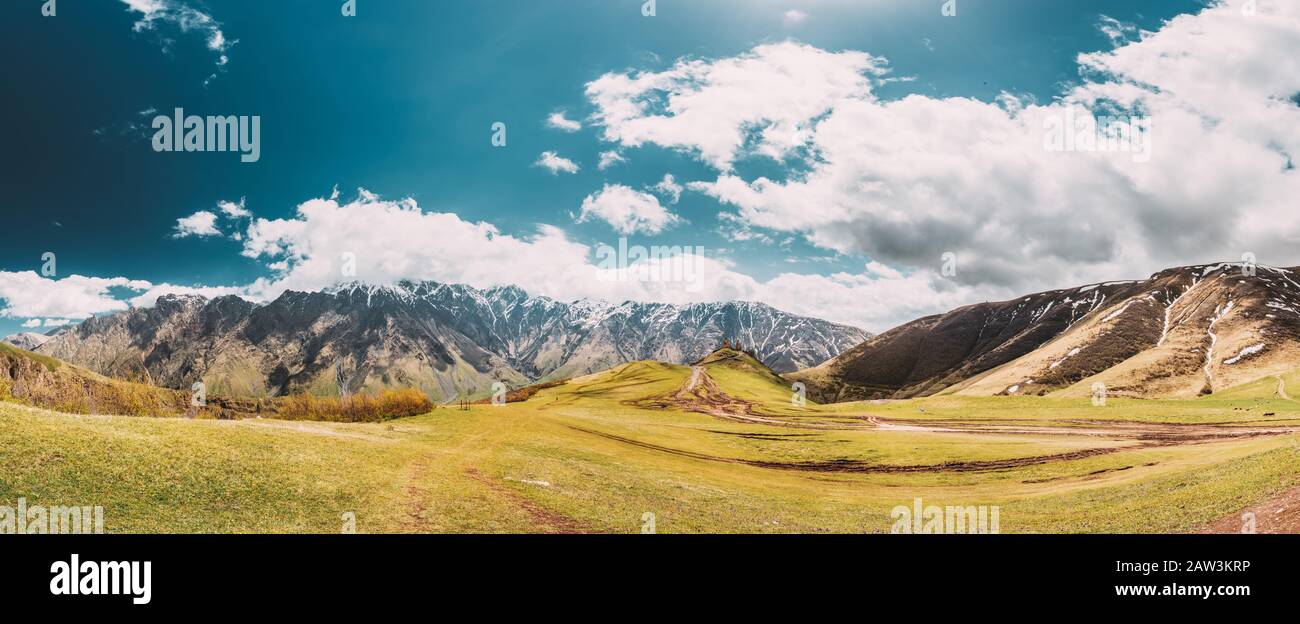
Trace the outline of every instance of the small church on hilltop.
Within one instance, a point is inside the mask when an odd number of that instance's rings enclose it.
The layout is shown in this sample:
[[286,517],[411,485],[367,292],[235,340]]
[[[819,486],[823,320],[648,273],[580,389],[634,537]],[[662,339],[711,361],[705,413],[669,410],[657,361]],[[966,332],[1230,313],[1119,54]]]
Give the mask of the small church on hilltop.
[[733,343],[729,339],[724,339],[719,349],[728,349],[737,351],[744,352],[740,342],[738,340]]

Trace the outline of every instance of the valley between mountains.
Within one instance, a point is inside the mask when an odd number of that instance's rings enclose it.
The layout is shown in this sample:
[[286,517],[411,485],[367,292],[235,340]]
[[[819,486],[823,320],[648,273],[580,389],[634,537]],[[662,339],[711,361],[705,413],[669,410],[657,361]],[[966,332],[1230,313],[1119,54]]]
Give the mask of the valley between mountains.
[[[1246,532],[1293,532],[1300,523],[1300,389],[1296,342],[1300,289],[1293,269],[1219,264],[1165,270],[1145,280],[1079,287],[967,307],[904,325],[805,364],[814,343],[832,352],[831,342],[795,341],[793,331],[828,341],[840,328],[739,303],[701,309],[534,302],[520,292],[469,291],[437,286],[292,294],[264,307],[233,299],[166,299],[156,307],[91,320],[26,348],[0,343],[0,499],[24,497],[32,504],[90,500],[103,505],[109,532],[338,532],[352,513],[358,532],[899,533],[897,510],[923,505],[957,510],[998,509],[996,525],[960,525],[963,532],[1139,533]],[[312,422],[294,419],[268,397],[231,419],[124,416],[106,407],[129,398],[133,415],[180,416],[188,399],[183,384],[199,377],[227,391],[246,385],[269,395],[290,391],[368,393],[372,383],[353,379],[398,380],[397,371],[417,371],[439,352],[449,380],[517,374],[508,401],[443,404],[374,422]],[[481,311],[474,326],[428,321],[438,298]],[[686,330],[646,330],[650,321],[717,337],[697,355],[672,339]],[[380,353],[411,359],[394,368]],[[250,399],[233,392],[223,408]],[[941,523],[924,532],[955,532]]]

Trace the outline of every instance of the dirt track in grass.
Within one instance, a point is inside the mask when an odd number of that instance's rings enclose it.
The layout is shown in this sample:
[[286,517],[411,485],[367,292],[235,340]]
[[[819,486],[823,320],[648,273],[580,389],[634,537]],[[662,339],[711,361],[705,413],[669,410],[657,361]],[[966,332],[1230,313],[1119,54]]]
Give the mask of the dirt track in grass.
[[732,396],[723,391],[703,367],[694,366],[690,377],[683,386],[669,397],[652,402],[653,407],[668,407],[710,415],[727,421],[795,428],[830,430],[853,430],[870,429],[941,433],[1085,437],[1136,441],[1145,446],[1162,446],[1300,433],[1299,426],[1242,426],[1238,424],[1216,423],[1201,424],[1092,420],[1063,420],[1064,426],[1016,424],[1016,420],[1003,423],[975,423],[954,419],[929,419],[925,420],[893,419],[870,415],[841,415],[861,421],[852,423],[817,423],[801,422],[779,416],[762,414],[753,403]]
[[1068,421],[1062,426],[1029,426],[1020,424],[974,423],[957,420],[905,420],[866,415],[847,417],[860,419],[860,423],[820,423],[800,422],[784,417],[758,413],[755,404],[725,393],[702,366],[694,366],[688,380],[671,395],[652,400],[646,405],[657,408],[671,408],[706,414],[725,421],[800,429],[901,431],[969,435],[1000,435],[1055,436],[1125,442],[1129,445],[1090,448],[1071,452],[1006,459],[974,461],[959,461],[922,465],[893,465],[850,460],[803,462],[782,462],[723,457],[668,447],[613,434],[572,426],[576,430],[647,449],[704,460],[784,470],[842,473],[875,473],[976,472],[1005,470],[1055,462],[1070,461],[1128,450],[1165,447],[1300,433],[1300,426],[1242,426],[1124,421]]

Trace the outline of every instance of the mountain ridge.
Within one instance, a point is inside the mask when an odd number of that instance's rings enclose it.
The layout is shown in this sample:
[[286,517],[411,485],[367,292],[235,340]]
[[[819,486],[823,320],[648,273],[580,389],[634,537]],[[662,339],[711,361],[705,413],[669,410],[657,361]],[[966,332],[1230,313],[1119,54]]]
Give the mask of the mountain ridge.
[[1051,394],[1086,397],[1097,383],[1109,394],[1139,397],[1192,397],[1300,366],[1300,269],[1228,262],[1186,266],[1158,271],[1145,280],[1114,281],[1030,294],[1007,301],[975,304],[915,320],[880,334],[818,366],[785,375],[808,386],[810,395],[821,401],[906,398],[944,393],[980,395],[1013,394]]
[[674,304],[580,300],[568,303],[545,297],[532,297],[516,285],[484,289],[432,282],[401,282],[389,285],[348,284],[317,292],[287,291],[273,301],[259,305],[231,295],[209,299],[195,295],[162,296],[155,305],[90,319],[65,331],[39,347],[40,352],[110,376],[182,389],[201,379],[211,392],[235,396],[273,396],[291,393],[344,394],[396,386],[416,386],[437,401],[489,392],[497,381],[515,388],[537,382],[587,374],[629,361],[652,359],[682,364],[702,356],[727,337],[745,342],[774,369],[789,371],[816,364],[870,336],[858,328],[787,314],[764,304],[745,302]]

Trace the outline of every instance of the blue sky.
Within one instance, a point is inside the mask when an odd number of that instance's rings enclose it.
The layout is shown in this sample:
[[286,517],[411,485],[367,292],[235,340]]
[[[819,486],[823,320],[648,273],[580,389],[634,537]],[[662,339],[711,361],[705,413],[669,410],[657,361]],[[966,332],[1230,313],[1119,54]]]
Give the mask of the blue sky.
[[[448,0],[440,1],[358,0],[356,17],[341,16],[340,1],[59,0],[53,18],[34,0],[0,6],[6,162],[3,172],[5,243],[0,250],[0,333],[148,303],[149,296],[192,288],[270,298],[285,288],[324,287],[337,276],[314,261],[356,246],[361,279],[434,278],[485,285],[514,281],[540,295],[655,299],[754,298],[788,309],[880,330],[916,314],[1038,287],[1069,286],[1074,279],[1132,278],[1168,263],[1221,260],[1197,254],[1285,248],[1295,230],[1256,232],[1235,217],[1214,227],[1242,232],[1220,245],[1192,232],[1156,252],[1139,236],[1097,234],[1115,215],[1054,231],[1030,205],[1063,190],[1019,191],[1031,182],[1095,174],[1105,188],[1096,197],[1152,233],[1204,214],[1172,211],[1158,181],[1215,165],[1181,163],[1173,145],[1140,177],[1121,181],[1090,159],[1024,175],[1012,157],[953,195],[1001,207],[971,224],[958,204],[924,218],[906,204],[936,186],[889,163],[980,161],[990,141],[966,137],[951,115],[988,115],[1050,105],[1083,86],[1082,105],[1114,97],[1126,71],[1141,72],[1143,50],[1179,46],[1178,32],[1156,37],[1176,15],[1201,13],[1205,2],[957,0],[957,16],[942,16],[942,0],[658,0],[653,18],[642,15],[642,0]],[[556,258],[581,258],[625,235],[633,244],[701,247],[720,276],[700,292],[589,283],[546,264]],[[735,121],[730,113],[792,88],[721,88],[726,63],[737,86],[771,78],[769,67],[787,62],[827,78],[806,90],[816,111],[791,122],[797,136],[778,157],[764,151],[761,130],[771,119],[750,119],[728,164],[709,158],[706,134]],[[229,153],[158,153],[151,148],[151,119],[178,107],[197,115],[259,115],[262,158],[250,164]],[[857,146],[835,146],[830,123],[853,119],[881,125],[844,125],[857,141],[880,135],[892,147],[932,142],[898,158],[872,158],[848,174],[835,170]],[[632,78],[656,74],[669,85],[625,96],[606,90],[604,108],[588,86],[604,77]],[[1008,247],[979,224],[1009,222],[1025,256],[1004,257],[989,250]],[[954,249],[973,268],[946,282],[933,277],[944,249]],[[1079,54],[1134,49],[1081,76]],[[666,101],[694,94],[699,107],[676,123]],[[178,221],[204,211],[214,214],[213,229],[178,231]],[[536,165],[546,151],[573,162],[576,174]],[[863,203],[838,195],[847,187],[898,199]],[[685,80],[672,73],[685,58],[708,69]],[[1280,166],[1272,175],[1280,197],[1295,178]],[[610,117],[616,106],[640,102],[636,119]],[[45,251],[57,254],[56,275],[39,275]],[[581,128],[571,132],[546,123],[557,112]],[[493,147],[491,127],[506,124],[507,146]],[[857,75],[869,82],[837,94],[839,80]],[[227,216],[218,203],[240,202],[249,215]],[[1144,93],[1132,110],[1163,111]],[[299,208],[313,198],[326,202],[310,217]],[[624,160],[602,170],[597,164],[607,151]],[[1294,136],[1266,140],[1284,152]],[[1293,15],[1270,15],[1263,18],[1293,26]],[[940,121],[917,121],[922,104]],[[668,174],[684,188],[655,187]],[[1229,196],[1234,189],[1210,187],[1206,193]],[[1030,151],[1024,163],[1053,158]]]

